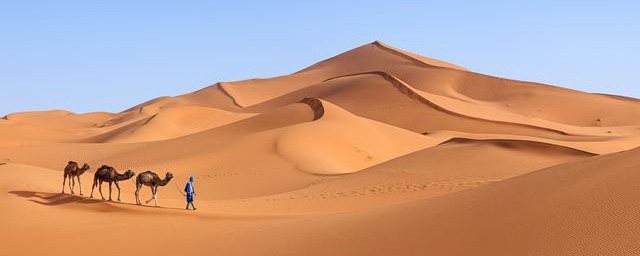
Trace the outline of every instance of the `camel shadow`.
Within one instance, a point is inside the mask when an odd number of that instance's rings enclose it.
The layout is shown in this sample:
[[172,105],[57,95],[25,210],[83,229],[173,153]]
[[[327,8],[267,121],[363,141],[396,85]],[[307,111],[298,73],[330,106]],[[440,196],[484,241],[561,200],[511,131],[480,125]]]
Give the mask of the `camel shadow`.
[[[97,199],[90,199],[93,200],[97,200],[97,201],[106,203],[111,204],[115,204],[128,205],[140,207],[158,209],[165,209],[180,210],[184,210],[184,208],[171,207],[167,207],[159,206],[157,207],[153,205],[145,204],[141,204],[139,205],[135,203],[126,202],[114,200],[112,201]],[[145,200],[140,199],[143,201]]]
[[113,204],[130,205],[143,207],[148,208],[166,209],[183,210],[182,208],[166,207],[157,207],[150,205],[138,205],[134,203],[130,203],[119,201],[110,201],[85,197],[77,195],[46,192],[26,191],[10,191],[7,193],[13,194],[17,196],[30,199],[29,201],[43,205],[54,206],[68,204],[72,203],[89,204],[103,203],[106,204]]
[[92,204],[96,203],[100,203],[100,200],[90,199],[75,195],[71,194],[52,193],[48,192],[24,191],[11,191],[7,192],[20,197],[29,198],[31,201],[39,204],[52,206],[73,203]]

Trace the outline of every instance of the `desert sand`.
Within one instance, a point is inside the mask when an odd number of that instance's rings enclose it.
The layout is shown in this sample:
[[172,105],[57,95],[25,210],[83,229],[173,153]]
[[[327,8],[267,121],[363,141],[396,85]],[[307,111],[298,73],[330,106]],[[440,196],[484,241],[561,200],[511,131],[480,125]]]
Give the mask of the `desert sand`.
[[[192,93],[156,98],[118,113],[103,112],[78,114],[62,110],[14,113],[0,119],[0,217],[2,255],[265,255],[640,255],[640,100],[627,97],[582,92],[544,84],[512,80],[476,73],[460,66],[411,53],[376,41],[327,59],[292,74],[271,78],[217,83]],[[114,167],[121,173],[130,169],[137,173],[150,169],[161,176],[170,171],[176,177],[158,191],[159,206],[134,204],[135,178],[120,182],[122,201],[102,201],[97,191],[89,198],[94,173],[103,163]],[[90,164],[91,169],[81,176],[83,195],[62,192],[63,169],[69,160]],[[196,211],[187,211],[181,191],[190,175],[196,176]],[[142,202],[151,198],[150,187],[142,187]],[[103,184],[103,194],[108,195],[108,184]]]

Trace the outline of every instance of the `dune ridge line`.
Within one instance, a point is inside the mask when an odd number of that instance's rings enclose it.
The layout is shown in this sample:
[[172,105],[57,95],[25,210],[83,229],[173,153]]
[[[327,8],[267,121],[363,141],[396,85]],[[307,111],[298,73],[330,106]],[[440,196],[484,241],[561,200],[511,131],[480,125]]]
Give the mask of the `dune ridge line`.
[[413,99],[440,111],[457,116],[471,119],[503,124],[517,125],[532,128],[544,130],[564,135],[569,135],[569,134],[559,130],[526,124],[503,121],[486,119],[465,115],[445,108],[433,102],[419,94],[414,88],[398,78],[384,71],[371,71],[361,73],[351,74],[330,78],[323,81],[326,82],[335,79],[354,76],[365,75],[377,75],[382,77],[401,93]]

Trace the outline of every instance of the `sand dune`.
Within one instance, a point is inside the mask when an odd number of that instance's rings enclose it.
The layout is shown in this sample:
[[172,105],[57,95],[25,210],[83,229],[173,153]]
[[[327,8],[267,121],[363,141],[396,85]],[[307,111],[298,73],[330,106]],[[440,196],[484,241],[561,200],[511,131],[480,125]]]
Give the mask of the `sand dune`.
[[414,151],[433,145],[427,138],[415,133],[355,116],[331,104],[324,102],[324,114],[322,118],[314,122],[301,124],[287,128],[279,137],[275,148],[279,154],[295,164],[298,169],[315,174],[343,174],[355,172],[365,168]]
[[[414,133],[355,116],[331,104],[324,102],[322,106],[324,115],[314,122],[314,110],[304,104],[298,103],[221,127],[186,136],[141,147],[140,155],[149,155],[149,152],[154,152],[153,157],[139,157],[136,151],[126,152],[127,158],[138,159],[148,159],[143,163],[168,161],[172,158],[199,157],[198,154],[223,149],[227,150],[228,144],[246,140],[242,137],[251,136],[255,140],[265,141],[254,137],[268,137],[274,140],[275,152],[297,165],[300,170],[316,173],[345,173],[352,172],[388,159],[394,156],[401,155],[431,145],[428,138]],[[251,147],[247,146],[242,148],[260,148],[257,146]],[[342,139],[333,140],[337,136]]]
[[[188,94],[155,98],[115,114],[102,112],[78,114],[62,110],[13,113],[0,119],[0,204],[4,206],[0,216],[2,255],[116,254],[169,255],[189,253],[199,255],[635,255],[640,249],[638,229],[639,193],[636,183],[640,162],[640,100],[621,96],[586,93],[549,85],[506,79],[475,73],[457,65],[421,56],[376,41],[356,48],[293,73],[279,77],[217,83]],[[134,205],[135,179],[120,181],[123,202],[110,202],[88,198],[95,169],[106,163],[121,172],[153,170],[161,176],[170,171],[176,178],[159,189],[160,208]],[[90,164],[92,169],[81,177],[84,196],[62,194],[62,170],[69,159]],[[185,211],[181,189],[189,176],[196,176],[198,211]],[[91,236],[111,238],[117,246],[100,246],[100,251],[89,241],[69,244],[70,239]],[[150,199],[149,187],[142,188],[142,199]],[[162,250],[152,250],[142,245],[157,245]],[[108,184],[103,185],[102,193],[108,193]]]
[[[251,207],[258,205],[264,209],[271,209],[276,212],[340,212],[371,208],[435,197],[499,181],[562,163],[573,162],[593,156],[592,154],[568,148],[542,143],[513,140],[480,140],[454,139],[435,147],[419,150],[368,168],[355,174],[338,178],[328,177],[303,189],[251,200]],[[236,210],[245,208],[247,206],[234,206]]]
[[[312,219],[302,221],[312,226],[302,230],[296,228],[305,224],[297,223],[287,230],[303,237],[306,230],[313,229],[346,235],[314,240],[316,246],[304,244],[320,250],[317,254],[332,253],[336,247],[349,247],[349,253],[363,255],[369,253],[380,254],[399,253],[411,255],[437,254],[456,255],[513,255],[520,254],[543,255],[632,255],[639,252],[640,244],[638,238],[639,190],[637,185],[640,150],[634,150],[561,165],[526,175],[430,200],[357,213],[329,216],[318,221]],[[320,246],[322,244],[333,244],[333,248]],[[382,240],[386,242],[382,245],[376,242]],[[299,252],[306,249],[299,247]]]
[[137,142],[163,140],[175,138],[195,133],[235,122],[251,116],[253,114],[235,113],[213,108],[192,106],[176,107],[168,109],[136,122],[130,124],[124,129],[119,129],[112,132],[105,139],[103,134],[101,142]]
[[[498,78],[466,71],[445,63],[431,63],[434,65],[424,65],[416,64],[416,57],[411,57],[400,51],[391,49],[383,44],[374,42],[360,47],[324,61],[291,75],[269,79],[258,79],[222,84],[222,88],[241,106],[251,106],[331,78],[365,72],[384,71],[423,91],[479,104],[484,104],[517,114],[556,122],[582,126],[621,126],[637,124],[625,117],[630,114],[639,115],[640,109],[637,105],[626,101],[595,94],[590,94],[547,85]],[[563,111],[558,111],[556,107],[561,107]],[[555,111],[546,111],[551,108]]]

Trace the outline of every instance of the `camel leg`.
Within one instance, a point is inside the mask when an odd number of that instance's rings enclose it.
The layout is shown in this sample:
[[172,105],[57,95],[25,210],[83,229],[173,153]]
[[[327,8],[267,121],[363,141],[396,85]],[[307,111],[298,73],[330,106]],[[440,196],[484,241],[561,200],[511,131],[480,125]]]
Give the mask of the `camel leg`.
[[82,186],[80,178],[80,176],[77,176],[79,187],[79,195],[82,196],[83,194],[82,190]]
[[120,189],[119,185],[117,181],[114,181],[115,184],[117,189],[118,189],[118,196],[117,200],[120,201],[121,201],[120,196]]
[[105,199],[101,190],[101,186],[103,181],[101,180],[100,179],[98,186],[99,186],[99,190],[102,200],[106,200]]
[[158,206],[157,195],[157,186],[156,189],[155,189],[153,197],[155,202],[155,206],[158,207],[160,206]]
[[75,180],[74,180],[72,175],[70,175],[70,180],[69,184],[70,190],[72,195],[73,194],[75,195],[74,189],[75,185]]
[[136,189],[135,194],[136,200],[136,204],[139,205],[141,204],[139,197],[139,191],[141,187],[141,184],[136,184]]
[[[152,196],[147,202],[146,200],[146,204],[149,204],[149,202],[152,202],[150,201],[155,200],[156,196],[156,194],[157,188],[156,188],[152,186],[151,188]],[[157,205],[157,200],[156,202],[156,207]]]
[[152,196],[148,201],[147,199],[146,204],[149,204],[150,201],[153,200],[154,195],[155,195],[153,186],[150,187],[152,195]]
[[64,191],[66,183],[67,178],[67,174],[65,172],[64,176],[62,190],[62,194],[64,194]]
[[94,181],[92,187],[90,198],[93,198],[93,193],[94,189],[97,184],[96,184],[97,182],[98,181],[94,179]]
[[112,196],[111,198],[112,190],[112,181],[109,181],[109,201],[112,201]]

